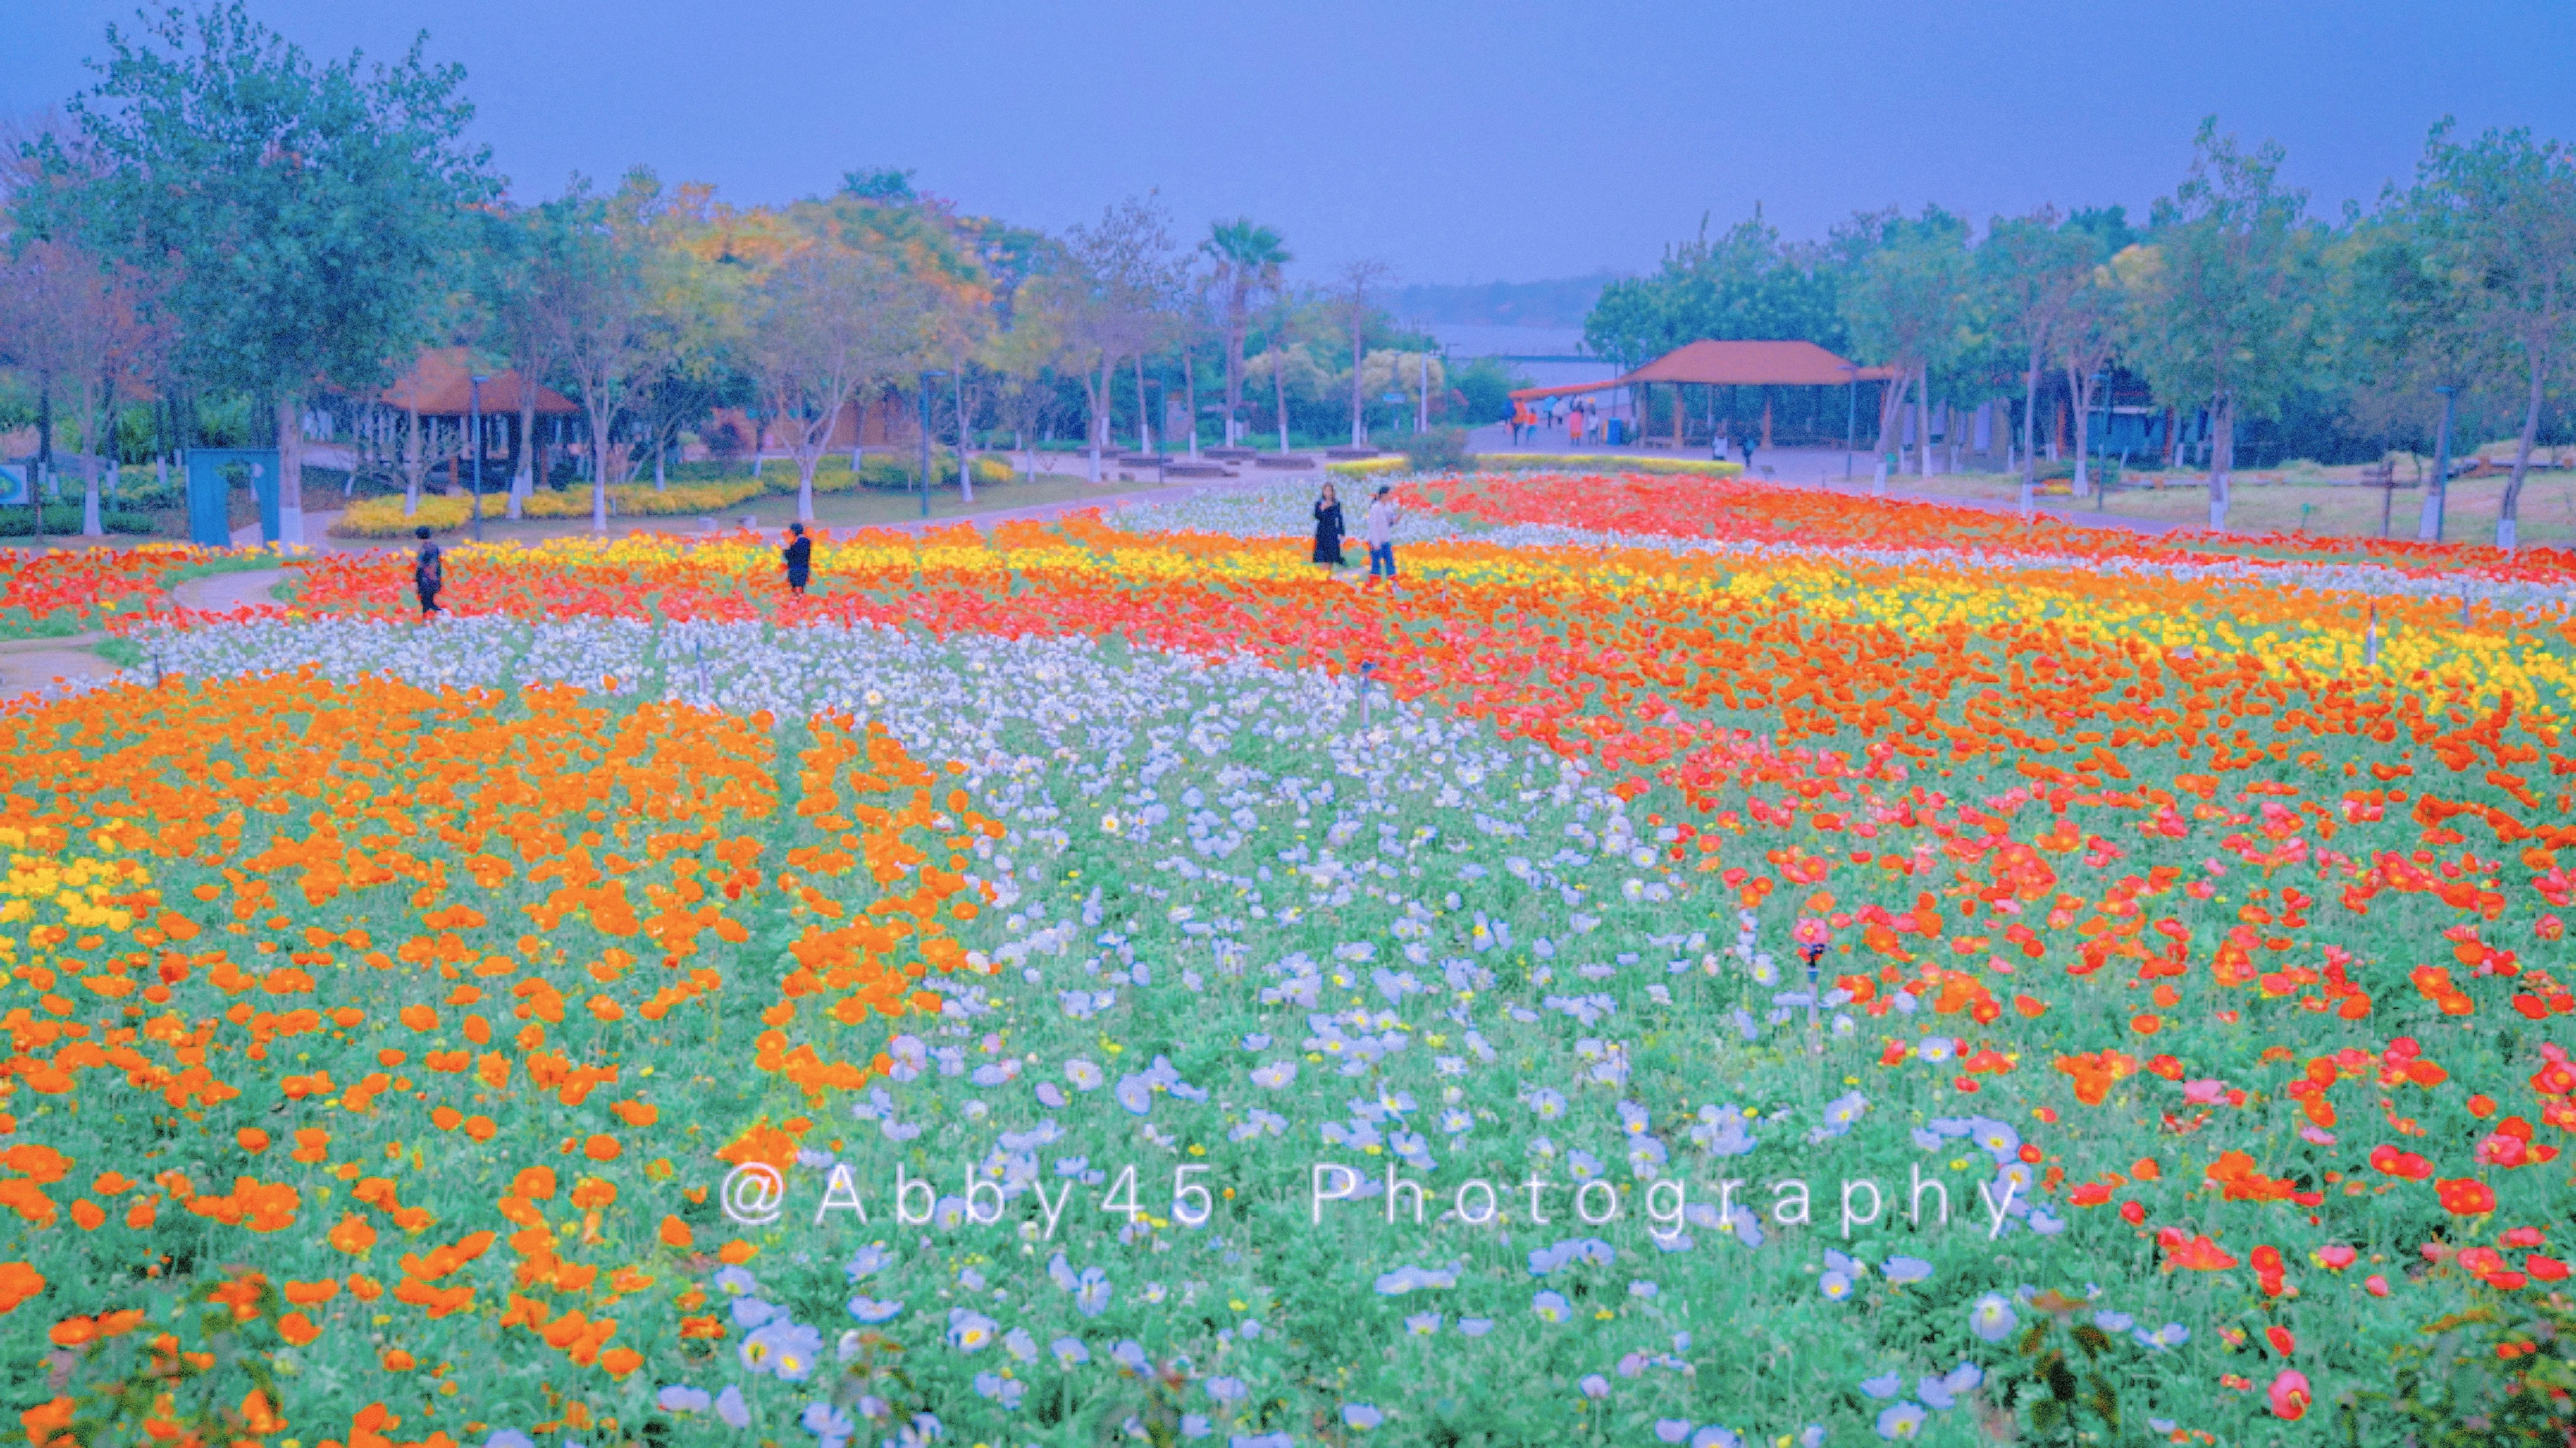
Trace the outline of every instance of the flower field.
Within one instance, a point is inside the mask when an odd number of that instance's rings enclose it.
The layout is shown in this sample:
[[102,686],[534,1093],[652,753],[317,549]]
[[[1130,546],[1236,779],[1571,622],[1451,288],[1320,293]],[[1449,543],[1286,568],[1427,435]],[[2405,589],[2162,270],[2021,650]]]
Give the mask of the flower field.
[[[1520,475],[1405,481],[1397,586],[1364,586],[1306,564],[1304,491],[1268,486],[1100,517],[819,544],[810,597],[785,597],[767,539],[451,548],[444,620],[420,625],[396,557],[301,561],[295,607],[118,624],[152,666],[88,694],[0,708],[1,1350],[29,1441],[333,1445],[1676,1443],[2563,1441],[2572,1424],[2576,990],[2562,916],[2576,909],[2576,568],[2551,554],[2136,536],[1698,477]],[[29,619],[124,599],[102,574],[97,601],[25,589]]]

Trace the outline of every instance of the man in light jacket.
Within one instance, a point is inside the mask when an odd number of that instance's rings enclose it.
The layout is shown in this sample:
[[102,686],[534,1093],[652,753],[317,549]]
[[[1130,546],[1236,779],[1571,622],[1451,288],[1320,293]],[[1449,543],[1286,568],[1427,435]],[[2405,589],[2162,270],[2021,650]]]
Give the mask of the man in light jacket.
[[1392,499],[1390,486],[1380,485],[1367,511],[1364,528],[1364,539],[1368,548],[1371,578],[1382,576],[1392,579],[1397,575],[1392,548],[1392,532],[1400,516],[1400,511]]

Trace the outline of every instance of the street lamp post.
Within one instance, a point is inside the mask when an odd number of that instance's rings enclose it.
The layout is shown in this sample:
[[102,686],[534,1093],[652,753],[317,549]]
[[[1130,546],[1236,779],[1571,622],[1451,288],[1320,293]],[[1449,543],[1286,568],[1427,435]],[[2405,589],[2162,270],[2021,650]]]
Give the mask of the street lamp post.
[[930,515],[930,500],[932,455],[930,432],[931,417],[929,403],[932,381],[949,375],[944,369],[924,371],[920,376],[919,397],[921,517],[926,520]]
[[2438,432],[2436,466],[2419,525],[2419,541],[2431,542],[2440,540],[2444,531],[2447,500],[2447,477],[2457,389],[2446,384],[2435,389],[2444,399],[2444,409]]
[[482,433],[479,395],[481,386],[487,379],[479,374],[469,377],[469,432],[473,440],[474,453],[472,475],[473,509],[472,537],[478,542],[482,540],[482,473],[484,449]]
[[1843,363],[1840,367],[1847,375],[1846,481],[1853,479],[1853,454],[1856,443],[1857,364]]

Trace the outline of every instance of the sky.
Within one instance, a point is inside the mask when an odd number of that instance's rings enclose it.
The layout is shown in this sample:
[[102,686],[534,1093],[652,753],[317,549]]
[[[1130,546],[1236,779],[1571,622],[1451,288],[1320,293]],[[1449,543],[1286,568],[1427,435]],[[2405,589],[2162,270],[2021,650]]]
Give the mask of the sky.
[[[705,180],[738,205],[828,193],[849,169],[895,165],[966,210],[1052,230],[1094,217],[1115,198],[1155,190],[1186,240],[1217,218],[1249,215],[1279,228],[1308,280],[1360,258],[1386,261],[1407,284],[1511,281],[1651,269],[1669,242],[1761,209],[1789,237],[1813,238],[1856,209],[1937,203],[1978,220],[2047,203],[2146,206],[2185,174],[2198,121],[2287,147],[2286,178],[2329,214],[2407,178],[2437,117],[2576,138],[2576,92],[2561,72],[2576,48],[2576,7],[2559,0],[2163,0],[2159,3],[1837,3],[1833,0],[1590,0],[1575,6],[1508,0],[1319,0],[1162,4],[1093,0],[728,0],[441,0],[436,6],[360,0],[251,0],[252,14],[316,55],[395,55],[424,27],[433,58],[463,62],[479,138],[522,200],[555,195],[574,172],[605,179],[644,163],[668,181]],[[0,115],[53,106],[90,83],[108,22],[133,17],[132,0],[0,0]]]

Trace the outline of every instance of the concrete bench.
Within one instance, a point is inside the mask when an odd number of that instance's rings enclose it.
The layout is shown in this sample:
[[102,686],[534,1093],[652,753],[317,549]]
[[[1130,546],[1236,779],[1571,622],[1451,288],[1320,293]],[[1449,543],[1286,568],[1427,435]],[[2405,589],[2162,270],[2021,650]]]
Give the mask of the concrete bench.
[[1254,466],[1259,469],[1304,471],[1312,469],[1317,465],[1312,457],[1292,454],[1265,454],[1254,458]]

